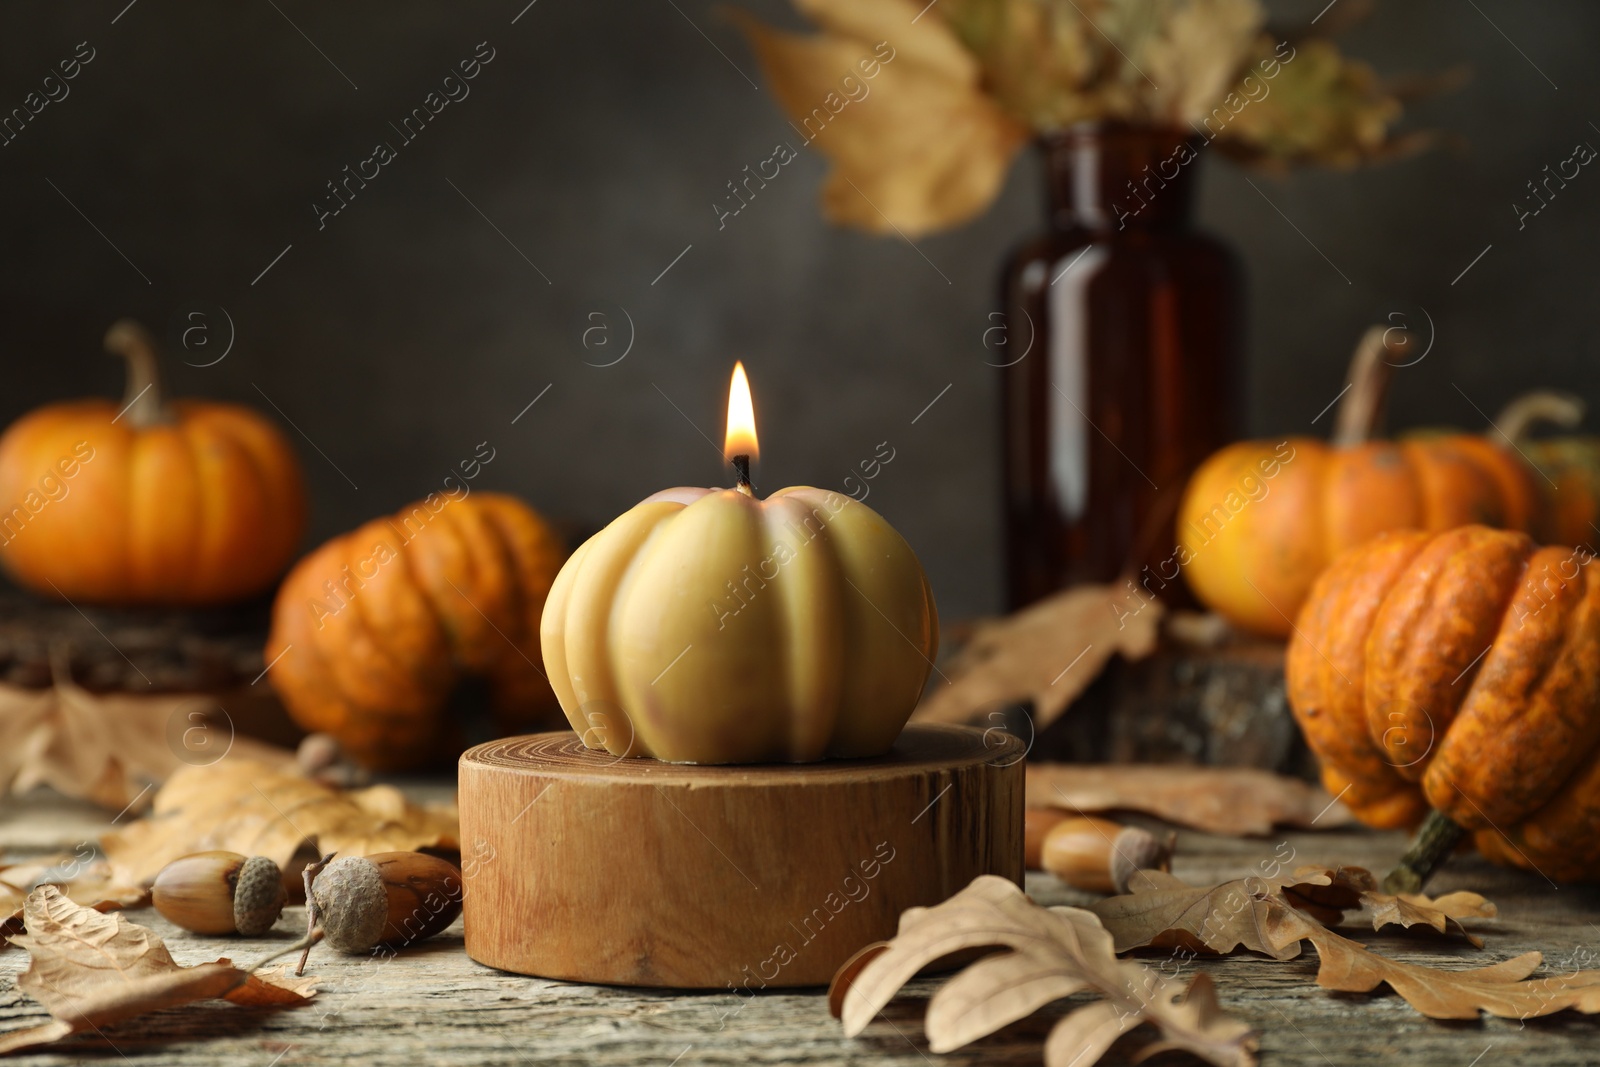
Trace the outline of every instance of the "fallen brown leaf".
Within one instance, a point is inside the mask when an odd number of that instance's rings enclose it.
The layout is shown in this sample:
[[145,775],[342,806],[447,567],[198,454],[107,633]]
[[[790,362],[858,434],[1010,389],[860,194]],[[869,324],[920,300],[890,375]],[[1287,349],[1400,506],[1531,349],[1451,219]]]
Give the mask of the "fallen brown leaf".
[[944,985],[929,1002],[924,1026],[931,1050],[938,1054],[962,1047],[1069,995],[1092,990],[1104,999],[1072,1010],[1054,1025],[1043,1051],[1046,1067],[1084,1067],[1095,1062],[1123,1034],[1144,1022],[1156,1026],[1162,1038],[1134,1055],[1136,1060],[1166,1049],[1183,1049],[1219,1067],[1246,1067],[1255,1063],[1256,1042],[1248,1025],[1221,1012],[1210,978],[1201,974],[1185,987],[1140,964],[1116,959],[1111,936],[1092,913],[1071,907],[1040,908],[1007,879],[984,875],[941,905],[904,911],[897,936],[873,955],[871,945],[839,970],[829,994],[830,1004],[838,1004],[846,1036],[858,1036],[907,982],[928,964],[954,953],[985,949],[1009,949],[977,959]]
[[1208,888],[1193,887],[1164,872],[1141,872],[1134,877],[1134,893],[1097,902],[1090,910],[1102,920],[1119,952],[1141,947],[1177,947],[1223,954],[1242,948],[1284,960],[1299,956],[1307,940],[1319,954],[1318,985],[1343,992],[1369,992],[1386,983],[1420,1013],[1430,1018],[1475,1019],[1483,1012],[1502,1017],[1525,1019],[1568,1009],[1600,1013],[1600,971],[1583,971],[1526,981],[1541,962],[1541,953],[1531,952],[1482,968],[1448,970],[1389,959],[1329,929],[1349,912],[1370,913],[1375,930],[1395,923],[1407,929],[1421,925],[1443,932],[1459,929],[1459,918],[1494,916],[1495,907],[1474,893],[1456,893],[1434,900],[1421,896],[1400,899],[1377,891],[1372,873],[1358,867],[1304,868],[1282,878],[1251,877]]
[[1440,1019],[1478,1019],[1483,1012],[1503,1018],[1527,1019],[1570,1009],[1589,1014],[1600,1012],[1600,970],[1589,970],[1528,980],[1543,958],[1536,950],[1483,968],[1448,970],[1389,959],[1337,934],[1289,909],[1270,916],[1268,935],[1279,944],[1309,940],[1319,951],[1318,985],[1343,992],[1369,992],[1386,983],[1424,1017]]
[[1229,881],[1210,887],[1195,887],[1164,871],[1139,871],[1129,882],[1134,892],[1097,901],[1088,909],[1097,915],[1112,936],[1117,953],[1145,947],[1173,948],[1223,955],[1240,948],[1285,960],[1299,955],[1302,948],[1297,940],[1276,945],[1268,934],[1268,920],[1274,911],[1290,909],[1280,894],[1278,881],[1255,876]]
[[1326,928],[1338,925],[1350,915],[1369,915],[1375,931],[1391,924],[1407,928],[1424,925],[1438,932],[1458,934],[1479,948],[1483,942],[1462,928],[1459,919],[1494,917],[1496,908],[1476,893],[1456,893],[1436,901],[1420,895],[1402,899],[1381,892],[1372,873],[1363,868],[1305,866],[1283,875],[1281,861],[1267,861],[1260,873],[1208,887],[1195,887],[1168,873],[1154,870],[1140,871],[1130,880],[1131,893],[1098,901],[1090,907],[1113,935],[1117,952],[1146,947],[1172,947],[1220,955],[1243,949],[1285,960],[1298,956],[1302,950],[1298,940],[1282,941],[1275,933],[1274,921],[1287,912],[1298,912]]
[[1460,920],[1495,918],[1498,908],[1476,892],[1457,891],[1435,899],[1420,893],[1395,895],[1383,892],[1376,877],[1365,868],[1345,866],[1336,868],[1303,867],[1296,870],[1293,877],[1284,881],[1281,891],[1287,902],[1331,928],[1350,918],[1345,913],[1356,913],[1369,918],[1374,932],[1393,925],[1406,929],[1425,925],[1440,934],[1456,934],[1481,949],[1483,941],[1466,930]]
[[310,994],[303,982],[299,988],[282,987],[222,960],[189,967],[178,965],[154,931],[131,923],[120,915],[107,915],[73,903],[55,887],[44,886],[29,895],[24,911],[29,933],[11,938],[32,955],[27,969],[17,980],[18,987],[38,1001],[55,1019],[48,1024],[0,1034],[0,1055],[48,1044],[85,1030],[102,1028],[146,1013],[211,998],[224,998],[240,1004],[256,1006],[304,1004]]
[[84,798],[118,812],[137,802],[152,783],[159,783],[183,766],[184,737],[198,729],[230,747],[221,759],[248,758],[291,764],[293,753],[237,736],[211,720],[215,703],[191,694],[140,696],[92,693],[73,683],[66,671],[58,671],[54,687],[38,690],[0,684],[0,790],[21,794],[43,783],[68,796]]
[[1323,790],[1304,781],[1253,768],[1123,764],[1101,765],[1029,763],[1026,767],[1026,805],[1033,807],[1052,807],[1081,812],[1138,811],[1202,831],[1233,836],[1264,835],[1279,825],[1303,828],[1329,828],[1350,823],[1351,813]]
[[824,31],[809,37],[772,30],[742,11],[729,12],[749,37],[770,87],[798,135],[788,143],[795,152],[810,143],[834,163],[822,190],[823,212],[830,220],[872,232],[912,237],[969,220],[987,208],[1000,189],[1015,153],[1027,141],[1028,130],[1004,112],[981,87],[979,64],[938,16],[919,19],[919,5],[911,0],[797,0],[797,6]]
[[[1390,895],[1375,891],[1366,901],[1371,914],[1373,929],[1380,930],[1389,925],[1398,925],[1406,928],[1426,924],[1441,934],[1460,930],[1460,920],[1467,918],[1494,918],[1497,914],[1497,908],[1477,893],[1457,891],[1435,899],[1419,894]],[[1471,934],[1466,934],[1467,939],[1481,947],[1481,941]]]
[[[148,888],[118,883],[112,878],[109,864],[70,853],[63,853],[31,860],[26,863],[0,866],[0,939],[22,931],[24,907],[28,895],[40,885],[55,885],[72,902],[103,912],[141,906],[148,902],[150,894]],[[8,946],[8,942],[0,941],[0,952]]]
[[915,722],[964,722],[1000,704],[1031,699],[1035,729],[1047,727],[1096,678],[1115,654],[1134,662],[1150,654],[1156,646],[1163,607],[1158,601],[1141,599],[1126,589],[1099,585],[1082,585],[1051,597],[1005,619],[983,624],[949,666],[950,684],[935,687],[912,716]]
[[459,825],[454,807],[418,806],[388,785],[346,792],[296,773],[284,773],[266,765],[242,760],[202,767],[187,767],[174,774],[156,795],[151,815],[103,836],[100,843],[116,879],[129,884],[146,886],[169,861],[196,851],[223,849],[246,855],[266,856],[285,868],[300,846],[313,843],[318,851],[354,855],[433,848],[459,849]]

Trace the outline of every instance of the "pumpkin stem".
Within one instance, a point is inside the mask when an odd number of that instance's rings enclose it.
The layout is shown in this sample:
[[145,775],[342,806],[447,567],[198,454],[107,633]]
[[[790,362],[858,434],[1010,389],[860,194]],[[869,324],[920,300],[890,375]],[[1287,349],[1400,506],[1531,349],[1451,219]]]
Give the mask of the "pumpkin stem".
[[1411,845],[1399,863],[1386,877],[1383,884],[1384,891],[1393,894],[1420,892],[1430,877],[1447,858],[1466,831],[1447,815],[1435,810],[1429,813],[1419,829]]
[[1364,333],[1355,350],[1348,373],[1349,383],[1337,410],[1332,442],[1335,447],[1350,447],[1363,443],[1375,434],[1383,411],[1394,367],[1387,358],[1390,352],[1386,339],[1391,327],[1372,326]]
[[1577,427],[1584,417],[1585,403],[1574,395],[1543,390],[1525,394],[1512,400],[1491,423],[1491,427],[1487,434],[1492,438],[1500,436],[1514,444],[1523,440],[1529,428],[1539,422],[1548,422],[1568,431]]
[[104,345],[107,352],[121,357],[127,361],[128,377],[120,418],[126,418],[135,429],[143,428],[169,421],[169,415],[162,402],[156,342],[141,324],[131,319],[120,319],[112,325],[105,336]]

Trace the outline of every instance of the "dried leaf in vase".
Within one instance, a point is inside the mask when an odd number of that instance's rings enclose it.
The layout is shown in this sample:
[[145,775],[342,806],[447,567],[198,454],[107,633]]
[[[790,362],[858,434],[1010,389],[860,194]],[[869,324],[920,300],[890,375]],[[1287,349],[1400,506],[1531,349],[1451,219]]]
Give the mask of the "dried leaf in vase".
[[90,1029],[100,1029],[143,1014],[204,999],[223,998],[246,1006],[288,1006],[305,1003],[311,994],[311,980],[285,986],[236,967],[226,960],[186,967],[177,964],[155,932],[129,922],[121,915],[107,915],[73,903],[55,887],[47,886],[30,893],[24,912],[29,933],[13,937],[14,942],[29,951],[32,960],[16,984],[55,1017],[50,1023],[0,1034],[0,1055],[49,1044]]
[[136,885],[149,884],[167,862],[192,852],[217,849],[268,857],[285,869],[301,845],[314,842],[319,851],[361,856],[384,851],[410,851],[427,848],[459,849],[459,824],[454,806],[425,806],[412,803],[393,787],[381,785],[348,793],[306,777],[248,761],[230,761],[226,764],[186,768],[173,775],[157,794],[149,816],[103,836],[100,843],[117,879]]
[[1034,130],[1057,130],[1081,121],[1132,117],[1136,109],[1136,95],[1120,84],[1105,82],[1098,77],[1111,51],[1081,13],[1058,4],[1018,3],[1000,0],[943,0],[936,11],[982,63],[985,84],[1002,108]]
[[[918,19],[919,5],[909,0],[802,0],[798,5],[823,31],[809,37],[773,30],[744,12],[730,12],[748,37],[776,98],[789,117],[794,136],[775,148],[774,163],[784,166],[809,144],[833,162],[822,192],[823,212],[831,221],[878,233],[914,236],[963,222],[984,211],[999,191],[1013,158],[1029,134],[981,89],[979,65],[938,17]],[[742,210],[743,200],[728,207]]]
[[965,722],[1001,705],[1027,699],[1033,701],[1035,729],[1047,727],[1095,679],[1115,654],[1131,661],[1147,657],[1156,647],[1163,607],[1159,602],[1110,585],[1082,585],[1055,595],[1002,620],[982,625],[948,668],[949,684],[935,686],[913,715],[914,722]]
[[1037,131],[1059,130],[1078,122],[1096,120],[1180,126],[1210,110],[1237,82],[1265,15],[1256,0],[1145,0],[1133,3],[1110,0],[946,0],[936,9],[983,65],[984,83],[1004,108]]
[[1141,78],[1149,77],[1148,107],[1150,120],[1184,128],[1202,120],[1230,94],[1240,80],[1240,71],[1251,55],[1265,15],[1255,0],[1181,0],[1168,4],[1165,17],[1159,19],[1159,31],[1152,33],[1135,54]]
[[[73,683],[65,671],[58,671],[55,686],[41,691],[0,684],[0,790],[20,794],[42,784],[70,797],[84,798],[118,812],[139,800],[151,783],[159,783],[185,764],[169,732],[175,721],[186,727],[208,719],[214,703],[191,694],[144,696],[92,693]],[[249,758],[292,764],[293,753],[234,736],[224,759]]]
[[1237,836],[1265,835],[1275,826],[1328,829],[1352,822],[1349,811],[1321,788],[1301,780],[1254,768],[1129,764],[1107,765],[1032,763],[1026,765],[1026,802],[1029,807],[1053,807],[1077,812],[1136,811],[1209,833]]
[[[1276,77],[1262,83],[1269,90],[1264,97],[1250,100],[1228,119],[1216,141],[1219,147],[1246,161],[1279,166],[1310,163],[1344,167],[1419,150],[1431,142],[1431,135],[1419,134],[1396,138],[1390,132],[1403,108],[1368,65],[1344,56],[1331,42],[1306,39],[1293,45],[1292,57],[1278,66]],[[1270,54],[1278,45],[1264,36],[1259,46],[1263,55]]]
[[962,1047],[1069,995],[1091,991],[1103,999],[1073,1009],[1055,1024],[1043,1048],[1046,1067],[1084,1067],[1095,1062],[1125,1033],[1146,1022],[1158,1029],[1159,1039],[1136,1052],[1135,1060],[1169,1049],[1185,1050],[1218,1067],[1246,1067],[1255,1063],[1256,1041],[1247,1023],[1227,1016],[1218,1005],[1210,978],[1201,974],[1186,986],[1135,962],[1116,959],[1110,935],[1091,912],[1069,907],[1040,908],[1007,879],[984,875],[940,905],[903,912],[896,937],[883,946],[870,946],[839,971],[829,992],[848,1036],[859,1036],[904,985],[928,964],[954,953],[990,948],[1004,951],[982,957],[945,983],[929,1002],[924,1025],[931,1050],[938,1054]]

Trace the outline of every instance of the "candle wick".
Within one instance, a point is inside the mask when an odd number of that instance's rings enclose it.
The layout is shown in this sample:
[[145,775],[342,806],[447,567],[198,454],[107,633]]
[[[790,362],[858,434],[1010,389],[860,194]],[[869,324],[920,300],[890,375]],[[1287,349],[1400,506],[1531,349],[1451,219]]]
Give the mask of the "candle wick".
[[736,473],[736,489],[751,496],[750,458],[747,454],[739,454],[732,457],[731,461]]

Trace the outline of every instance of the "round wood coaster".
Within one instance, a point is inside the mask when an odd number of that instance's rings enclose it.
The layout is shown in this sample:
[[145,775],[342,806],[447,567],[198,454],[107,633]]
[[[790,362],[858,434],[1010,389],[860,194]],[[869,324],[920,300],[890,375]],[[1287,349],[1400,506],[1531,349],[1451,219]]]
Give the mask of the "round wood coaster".
[[475,747],[461,756],[459,785],[466,949],[471,958],[495,968],[548,978],[604,984],[729,989],[744,995],[762,988],[826,984],[843,961],[868,942],[892,937],[903,909],[940,903],[985,872],[1021,882],[1023,874],[1023,743],[1006,733],[946,725],[911,725],[883,758],[790,765],[690,766],[621,758],[587,748],[570,731],[514,737]]

